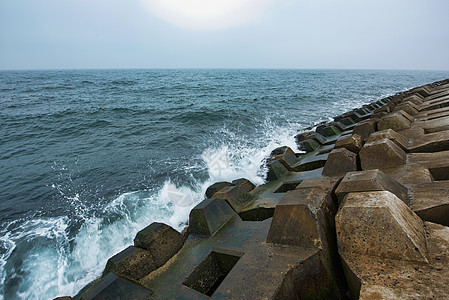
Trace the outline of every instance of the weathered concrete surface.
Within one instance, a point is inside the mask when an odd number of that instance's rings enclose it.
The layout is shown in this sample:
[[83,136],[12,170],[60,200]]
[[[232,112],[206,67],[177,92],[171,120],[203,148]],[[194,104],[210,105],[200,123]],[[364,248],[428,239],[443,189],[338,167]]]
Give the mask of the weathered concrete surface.
[[299,161],[297,157],[291,148],[284,146],[285,147],[280,147],[274,150],[273,150],[271,155],[270,160],[278,160],[287,170],[292,171],[293,171],[293,166]]
[[245,187],[237,186],[230,186],[222,189],[215,193],[213,196],[216,199],[221,199],[226,201],[237,213],[241,212],[244,208],[250,204],[253,199]]
[[371,134],[369,138],[368,138],[366,142],[369,143],[380,140],[384,139],[388,139],[392,141],[403,150],[407,153],[408,145],[408,140],[403,136],[395,131],[391,129],[388,129],[380,131]]
[[205,191],[206,198],[212,198],[214,194],[220,190],[225,187],[232,186],[233,184],[229,182],[217,182],[207,188],[206,193]]
[[363,146],[363,142],[362,137],[358,134],[352,134],[352,135],[344,137],[341,138],[336,141],[334,149],[343,148],[345,148],[350,151],[354,153],[358,154],[359,152]]
[[420,217],[424,220],[444,225],[445,226],[449,226],[449,181],[443,181],[439,182],[433,182],[418,184],[412,190],[412,195],[413,199],[411,203],[411,209]]
[[[336,292],[332,288],[332,280],[324,267],[320,265],[321,261],[319,250],[311,248],[278,246],[264,243],[271,222],[271,218],[261,222],[243,222],[238,218],[233,220],[224,227],[214,236],[206,240],[198,240],[190,236],[181,252],[166,265],[141,280],[141,284],[154,292],[153,299],[172,299],[176,298],[191,299],[208,299],[209,297],[183,284],[201,263],[209,256],[212,251],[230,253],[240,257],[216,290],[212,292],[212,299],[262,299],[277,298],[281,299],[283,295],[295,295],[303,289],[314,295],[327,290],[328,297]],[[297,268],[305,273],[292,285],[291,278],[299,278],[291,275],[298,275]],[[307,288],[307,283],[313,281],[322,283]],[[203,273],[208,276],[208,271]]]
[[362,122],[356,125],[353,130],[353,134],[357,134],[361,136],[362,140],[365,141],[371,134],[377,130],[377,119],[369,119],[367,120]]
[[101,280],[81,294],[79,299],[84,300],[123,300],[146,299],[150,299],[153,294],[153,292],[141,286],[131,282],[116,275],[112,273],[110,273],[101,279]]
[[402,114],[399,112],[393,112],[395,113],[390,113],[386,115],[379,120],[377,124],[379,132],[380,131],[390,129],[397,131],[400,131],[405,129],[409,129],[411,125],[411,121]]
[[348,172],[335,190],[336,195],[340,204],[346,195],[350,193],[375,191],[388,191],[394,194],[405,203],[409,205],[408,196],[408,192],[407,188],[383,172],[377,169],[372,170],[353,172]]
[[155,270],[157,267],[150,252],[146,250],[136,247],[130,246],[125,249],[112,257],[108,260],[107,264],[103,273],[103,276],[107,275],[110,271],[118,275],[133,281],[138,281],[145,276]]
[[333,227],[331,224],[331,220],[336,211],[333,201],[329,194],[324,189],[317,187],[311,188],[302,188],[287,192],[276,207],[267,240],[268,243],[308,247],[316,247],[320,249],[329,248],[330,231]]
[[235,211],[227,204],[225,200],[219,199],[206,199],[193,208],[189,216],[189,230],[190,234],[194,235],[207,236],[212,236],[222,227],[230,220],[236,216]]
[[155,222],[138,232],[134,240],[134,246],[150,251],[153,260],[156,267],[160,267],[163,265],[182,248],[186,238],[182,234],[165,224]]
[[344,176],[345,172],[358,171],[357,154],[350,151],[345,148],[339,148],[333,150],[329,155],[323,169],[323,176]]
[[267,162],[268,173],[267,174],[267,180],[270,181],[276,180],[281,178],[288,173],[288,169],[282,164],[277,160],[274,160]]
[[363,255],[349,258],[343,257],[345,269],[350,286],[354,287],[353,292],[356,297],[360,299],[446,299],[449,294],[449,287],[447,280],[449,273],[449,227],[428,222],[424,222],[424,226],[427,239],[427,245],[428,251],[427,256],[429,263],[425,263],[402,260],[389,259]]
[[392,141],[387,139],[380,139],[382,140],[373,141],[365,144],[359,154],[361,163],[362,170],[379,169],[391,167],[405,164],[406,160],[406,153]]

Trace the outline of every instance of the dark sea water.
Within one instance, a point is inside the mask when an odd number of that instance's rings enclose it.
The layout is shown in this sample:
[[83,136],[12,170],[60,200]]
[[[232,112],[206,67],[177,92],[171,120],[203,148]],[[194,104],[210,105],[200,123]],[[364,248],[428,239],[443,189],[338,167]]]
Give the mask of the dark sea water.
[[186,226],[190,209],[203,199],[205,189],[214,182],[245,177],[257,184],[264,183],[263,161],[275,147],[283,145],[295,146],[293,136],[303,128],[313,125],[361,105],[413,87],[449,77],[449,72],[413,71],[264,70],[90,70],[82,71],[0,71],[0,299],[48,299],[60,295],[74,295],[87,283],[99,276],[108,258],[132,243],[135,233],[154,221],[164,222],[179,230]]

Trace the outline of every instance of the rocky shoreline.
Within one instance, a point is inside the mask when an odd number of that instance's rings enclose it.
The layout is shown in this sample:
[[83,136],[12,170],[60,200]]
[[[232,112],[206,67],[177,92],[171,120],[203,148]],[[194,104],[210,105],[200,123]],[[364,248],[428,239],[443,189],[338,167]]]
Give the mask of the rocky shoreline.
[[410,90],[372,103],[334,118],[333,122],[321,124],[315,129],[296,135],[299,153],[287,146],[274,149],[267,163],[268,171],[266,184],[256,186],[246,179],[216,183],[207,189],[205,199],[190,212],[189,227],[180,233],[165,224],[153,223],[137,234],[132,245],[110,258],[102,276],[81,290],[73,299],[311,299],[409,299],[446,298],[449,292],[449,169],[449,79]]

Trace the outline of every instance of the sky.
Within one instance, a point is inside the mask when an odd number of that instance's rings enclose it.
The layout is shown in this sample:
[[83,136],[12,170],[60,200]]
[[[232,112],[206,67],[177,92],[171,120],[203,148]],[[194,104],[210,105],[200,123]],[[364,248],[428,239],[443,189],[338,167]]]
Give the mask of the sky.
[[236,0],[18,0],[0,0],[0,69],[71,69],[126,68],[278,68],[301,69],[381,69],[449,70],[449,0]]

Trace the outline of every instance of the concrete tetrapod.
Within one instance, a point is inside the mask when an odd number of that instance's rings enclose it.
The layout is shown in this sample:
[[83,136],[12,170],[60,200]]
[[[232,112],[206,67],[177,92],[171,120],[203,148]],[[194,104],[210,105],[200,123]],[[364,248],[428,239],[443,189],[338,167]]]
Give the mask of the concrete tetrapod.
[[344,204],[335,217],[338,245],[340,254],[345,257],[350,257],[354,255],[361,255],[376,256],[394,259],[427,262],[426,253],[427,252],[426,241],[422,220],[414,213],[410,209],[406,204],[392,193],[388,191],[378,191],[374,192],[351,193],[346,196]]

